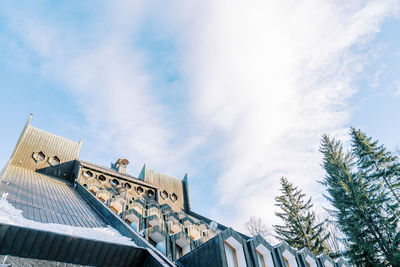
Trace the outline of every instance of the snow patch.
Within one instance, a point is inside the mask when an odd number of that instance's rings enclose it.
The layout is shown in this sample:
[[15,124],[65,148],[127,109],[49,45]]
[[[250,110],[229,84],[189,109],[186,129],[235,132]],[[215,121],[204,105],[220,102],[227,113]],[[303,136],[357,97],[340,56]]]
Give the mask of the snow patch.
[[51,223],[46,223],[38,222],[24,218],[22,215],[22,211],[17,209],[11,204],[7,200],[8,193],[3,193],[0,199],[0,223],[3,223],[11,225],[20,226],[34,229],[47,231],[62,234],[80,237],[82,238],[93,239],[106,242],[115,243],[126,245],[135,245],[134,241],[127,237],[121,235],[120,233],[110,226],[105,227],[91,228],[78,227],[66,225]]

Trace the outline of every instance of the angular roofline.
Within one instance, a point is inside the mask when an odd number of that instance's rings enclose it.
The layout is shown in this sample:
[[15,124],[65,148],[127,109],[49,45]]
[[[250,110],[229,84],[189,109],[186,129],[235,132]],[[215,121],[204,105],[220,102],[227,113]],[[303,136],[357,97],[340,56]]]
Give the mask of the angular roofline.
[[[159,266],[175,266],[170,264],[166,265],[151,249],[134,245],[130,245],[85,238],[68,234],[62,234],[10,224],[0,223],[0,242],[2,254],[39,260],[59,261],[63,263],[85,265],[96,265],[103,266],[107,265],[120,266],[125,266],[124,260],[131,264],[135,264],[139,260],[146,261],[154,264],[154,260],[158,260]],[[106,251],[112,254],[107,257],[98,256]],[[117,257],[118,251],[125,252],[123,257]],[[93,253],[83,254],[83,252],[91,248]],[[150,255],[153,259],[146,260]],[[24,242],[29,239],[32,242]]]
[[108,173],[109,175],[113,175],[122,178],[129,180],[131,180],[142,185],[150,187],[154,189],[158,189],[158,187],[154,185],[144,181],[138,178],[128,174],[122,173],[119,172],[110,168],[108,168],[104,166],[96,164],[83,160],[79,159],[80,164],[85,167],[89,168],[93,170],[102,171]]
[[10,165],[20,144],[22,139],[25,134],[26,130],[28,127],[33,117],[33,113],[30,113],[23,129],[20,135],[12,153],[10,157],[5,166],[0,174],[0,182],[4,176],[5,176]]
[[306,247],[303,247],[303,248],[296,251],[297,254],[300,255],[308,255],[314,258],[314,260],[317,260],[317,256],[316,255],[312,253],[310,249]]

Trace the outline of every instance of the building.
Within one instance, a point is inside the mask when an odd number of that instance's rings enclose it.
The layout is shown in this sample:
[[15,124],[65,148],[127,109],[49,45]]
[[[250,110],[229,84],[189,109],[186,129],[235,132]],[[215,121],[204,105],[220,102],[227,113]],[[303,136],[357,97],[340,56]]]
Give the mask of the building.
[[79,159],[79,155],[82,144],[47,132],[30,125],[31,115],[22,132],[10,159],[0,174],[0,248],[0,266],[58,266],[62,264],[70,266],[219,266],[256,267],[277,266],[281,267],[334,266],[348,266],[342,258],[335,262],[326,255],[314,255],[307,249],[296,251],[283,242],[274,247],[260,236],[251,238],[230,228],[220,224],[191,210],[190,203],[188,174],[184,175],[182,180],[158,173],[144,166],[137,178],[126,173],[127,159],[119,159],[109,168]]

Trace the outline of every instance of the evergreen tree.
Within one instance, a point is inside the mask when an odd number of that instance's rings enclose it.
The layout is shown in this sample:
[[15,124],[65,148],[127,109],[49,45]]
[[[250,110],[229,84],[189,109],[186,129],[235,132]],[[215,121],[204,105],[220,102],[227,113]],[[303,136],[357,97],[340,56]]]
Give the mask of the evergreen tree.
[[305,194],[286,179],[282,177],[280,182],[282,187],[281,190],[282,195],[275,197],[276,203],[275,205],[281,208],[282,212],[274,213],[283,220],[284,225],[275,225],[273,226],[277,234],[276,238],[287,242],[290,246],[299,249],[306,247],[310,249],[315,255],[325,252],[329,254],[330,252],[324,242],[329,236],[329,234],[323,235],[324,227],[325,222],[316,223],[315,213],[311,211],[312,206],[310,197],[307,201],[304,200]]
[[363,172],[364,175],[373,182],[379,183],[383,181],[385,184],[385,188],[391,192],[393,198],[397,204],[400,204],[399,190],[400,164],[397,157],[390,152],[386,151],[386,148],[382,145],[378,146],[378,141],[372,141],[372,137],[367,137],[365,133],[352,127],[350,133],[352,140],[352,150],[357,160],[358,169]]
[[335,219],[329,212],[330,211],[326,211],[322,213],[317,213],[316,218],[318,222],[326,221],[325,222],[323,235],[325,235],[329,233],[329,238],[324,242],[330,252],[332,252],[328,255],[333,259],[343,256],[343,250],[345,245],[342,240],[343,240],[343,236],[344,236],[339,227],[336,220]]
[[335,209],[334,214],[337,218],[338,224],[341,230],[345,235],[345,241],[347,248],[346,255],[358,266],[400,266],[399,257],[397,227],[398,220],[397,219],[396,207],[391,204],[391,200],[388,195],[382,183],[371,180],[368,172],[360,166],[360,160],[353,156],[358,153],[344,153],[341,143],[324,135],[322,141],[320,150],[323,154],[323,166],[326,172],[326,175],[322,183],[326,186],[329,196],[326,196]]

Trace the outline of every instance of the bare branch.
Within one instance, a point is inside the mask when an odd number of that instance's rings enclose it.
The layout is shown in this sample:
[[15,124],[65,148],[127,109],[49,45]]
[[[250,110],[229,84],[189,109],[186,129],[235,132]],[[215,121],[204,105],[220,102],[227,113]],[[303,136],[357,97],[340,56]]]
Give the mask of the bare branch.
[[270,242],[271,232],[271,231],[267,226],[264,221],[260,218],[259,217],[251,216],[249,220],[245,223],[245,226],[249,235],[253,236],[260,235],[265,239]]

